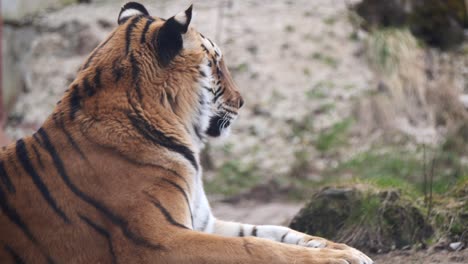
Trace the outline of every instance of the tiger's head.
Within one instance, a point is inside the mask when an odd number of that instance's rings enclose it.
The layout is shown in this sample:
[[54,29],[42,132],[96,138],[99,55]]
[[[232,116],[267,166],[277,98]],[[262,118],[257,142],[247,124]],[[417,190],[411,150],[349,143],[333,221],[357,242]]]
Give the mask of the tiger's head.
[[192,17],[192,7],[168,19],[152,17],[144,6],[131,1],[123,6],[118,17],[118,27],[91,54],[81,68],[68,96],[71,106],[69,111],[71,117],[78,116],[81,111],[97,120],[107,120],[106,115],[114,119],[118,112],[125,112],[130,121],[135,116],[147,123],[153,124],[179,142],[184,143],[188,141],[180,136],[180,130],[198,142],[203,143],[206,137],[217,137],[228,133],[231,126],[244,102],[233,80],[224,60],[222,52],[213,41],[204,36],[190,25]]

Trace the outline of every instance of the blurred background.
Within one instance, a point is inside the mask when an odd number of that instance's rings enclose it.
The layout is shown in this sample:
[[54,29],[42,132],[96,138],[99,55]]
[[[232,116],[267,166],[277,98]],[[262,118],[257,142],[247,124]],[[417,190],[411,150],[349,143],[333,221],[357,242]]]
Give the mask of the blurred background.
[[[245,222],[289,225],[299,230],[347,243],[374,254],[379,263],[468,263],[468,219],[468,0],[274,0],[270,1],[194,0],[194,17],[192,25],[219,45],[246,102],[230,137],[209,143],[203,155],[206,188],[217,217]],[[0,106],[1,144],[29,135],[39,128],[71,82],[82,62],[116,25],[117,16],[123,1],[89,0],[2,0],[2,81]],[[154,16],[167,18],[185,9],[192,2],[184,0],[142,1]]]

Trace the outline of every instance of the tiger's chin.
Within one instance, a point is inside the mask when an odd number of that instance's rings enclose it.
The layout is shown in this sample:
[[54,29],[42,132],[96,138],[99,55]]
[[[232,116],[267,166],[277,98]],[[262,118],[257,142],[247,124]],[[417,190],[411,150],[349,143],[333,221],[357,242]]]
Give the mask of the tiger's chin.
[[228,117],[224,117],[224,118],[218,115],[214,115],[210,120],[209,125],[206,131],[206,134],[211,137],[219,138],[223,138],[227,137],[230,133],[230,130],[233,119]]

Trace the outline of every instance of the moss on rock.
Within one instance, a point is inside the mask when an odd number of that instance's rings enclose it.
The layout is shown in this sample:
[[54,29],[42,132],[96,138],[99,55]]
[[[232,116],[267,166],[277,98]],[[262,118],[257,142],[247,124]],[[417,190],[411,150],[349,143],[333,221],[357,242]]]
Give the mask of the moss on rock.
[[433,234],[433,229],[427,222],[421,210],[413,201],[396,190],[391,189],[385,190],[377,190],[370,186],[361,186],[352,188],[326,188],[314,194],[311,200],[298,214],[293,220],[290,226],[294,229],[313,235],[321,236],[336,241],[345,243],[360,249],[372,252],[384,252],[394,249],[402,248],[423,242]]
[[466,246],[468,242],[468,174],[463,177],[462,176],[452,189],[448,191],[446,196],[436,196],[433,202],[433,209],[430,214],[431,223],[436,231],[434,238],[434,240],[438,240],[442,238],[446,241],[453,242],[463,242]]
[[414,35],[420,38],[429,45],[439,47],[443,49],[450,49],[462,43],[464,39],[464,32],[463,27],[466,26],[466,10],[464,0],[426,0],[422,1],[414,1],[413,12],[410,14],[409,25]]
[[406,27],[410,28],[414,35],[421,39],[429,45],[445,49],[449,49],[457,46],[464,41],[464,28],[468,28],[468,22],[466,1],[462,0],[388,0],[384,1],[378,0],[364,0],[355,6],[356,12],[367,22],[362,25],[368,30],[378,27]]

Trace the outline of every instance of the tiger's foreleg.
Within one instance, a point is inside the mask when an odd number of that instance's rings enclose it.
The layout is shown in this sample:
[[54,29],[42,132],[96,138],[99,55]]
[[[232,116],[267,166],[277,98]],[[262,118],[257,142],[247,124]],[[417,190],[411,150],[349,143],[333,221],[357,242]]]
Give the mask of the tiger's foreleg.
[[214,225],[214,233],[224,236],[235,237],[242,237],[251,236],[263,238],[283,243],[316,248],[320,248],[329,247],[337,249],[342,249],[343,244],[337,244],[320,237],[316,237],[301,233],[286,227],[271,225],[255,225],[233,222],[224,221],[216,219]]
[[325,251],[332,250],[346,254],[350,254],[362,261],[356,263],[373,263],[371,259],[361,252],[353,248],[346,245],[332,242],[320,237],[316,237],[301,233],[286,227],[270,225],[253,225],[219,220],[214,217],[212,213],[207,199],[202,189],[199,189],[199,197],[198,202],[199,206],[196,207],[195,214],[194,229],[200,231],[225,237],[238,237],[246,239],[259,238],[263,241],[268,241],[269,245],[271,243],[282,246],[292,246],[310,250],[312,249],[317,250],[323,249]]
[[[306,247],[276,242],[274,238],[280,239],[288,229],[283,227],[256,226],[256,238],[253,234],[255,226],[245,226],[245,236],[241,237],[233,233],[236,223],[218,221],[212,215],[206,199],[199,200],[200,204],[195,207],[197,212],[194,217],[194,228],[190,225],[191,221],[188,206],[184,206],[184,200],[182,195],[171,195],[170,188],[164,189],[160,188],[145,197],[150,203],[139,202],[135,212],[129,220],[137,234],[144,234],[148,238],[161,246],[162,250],[147,255],[150,259],[145,259],[141,262],[148,263],[185,263],[196,264],[200,263],[247,264],[285,263],[322,264],[372,264],[371,260],[357,250],[347,247],[343,249]],[[292,234],[297,233],[291,230],[291,235],[287,235],[288,241],[292,239]]]
[[275,263],[332,264],[369,264],[373,261],[367,261],[353,252],[348,250],[341,250],[325,248],[306,248],[294,245],[283,244],[257,237],[225,237],[217,235],[202,233],[196,231],[184,230],[172,236],[169,250],[163,261],[166,263],[199,263],[250,264]]
[[366,263],[372,263],[371,259],[361,252],[344,244],[336,243],[333,242],[320,237],[312,236],[282,226],[268,225],[255,225],[224,221],[216,219],[214,225],[214,233],[224,236],[233,237],[246,237],[250,236],[262,238],[282,243],[307,247],[312,248],[327,248],[331,249],[349,251],[367,261]]

